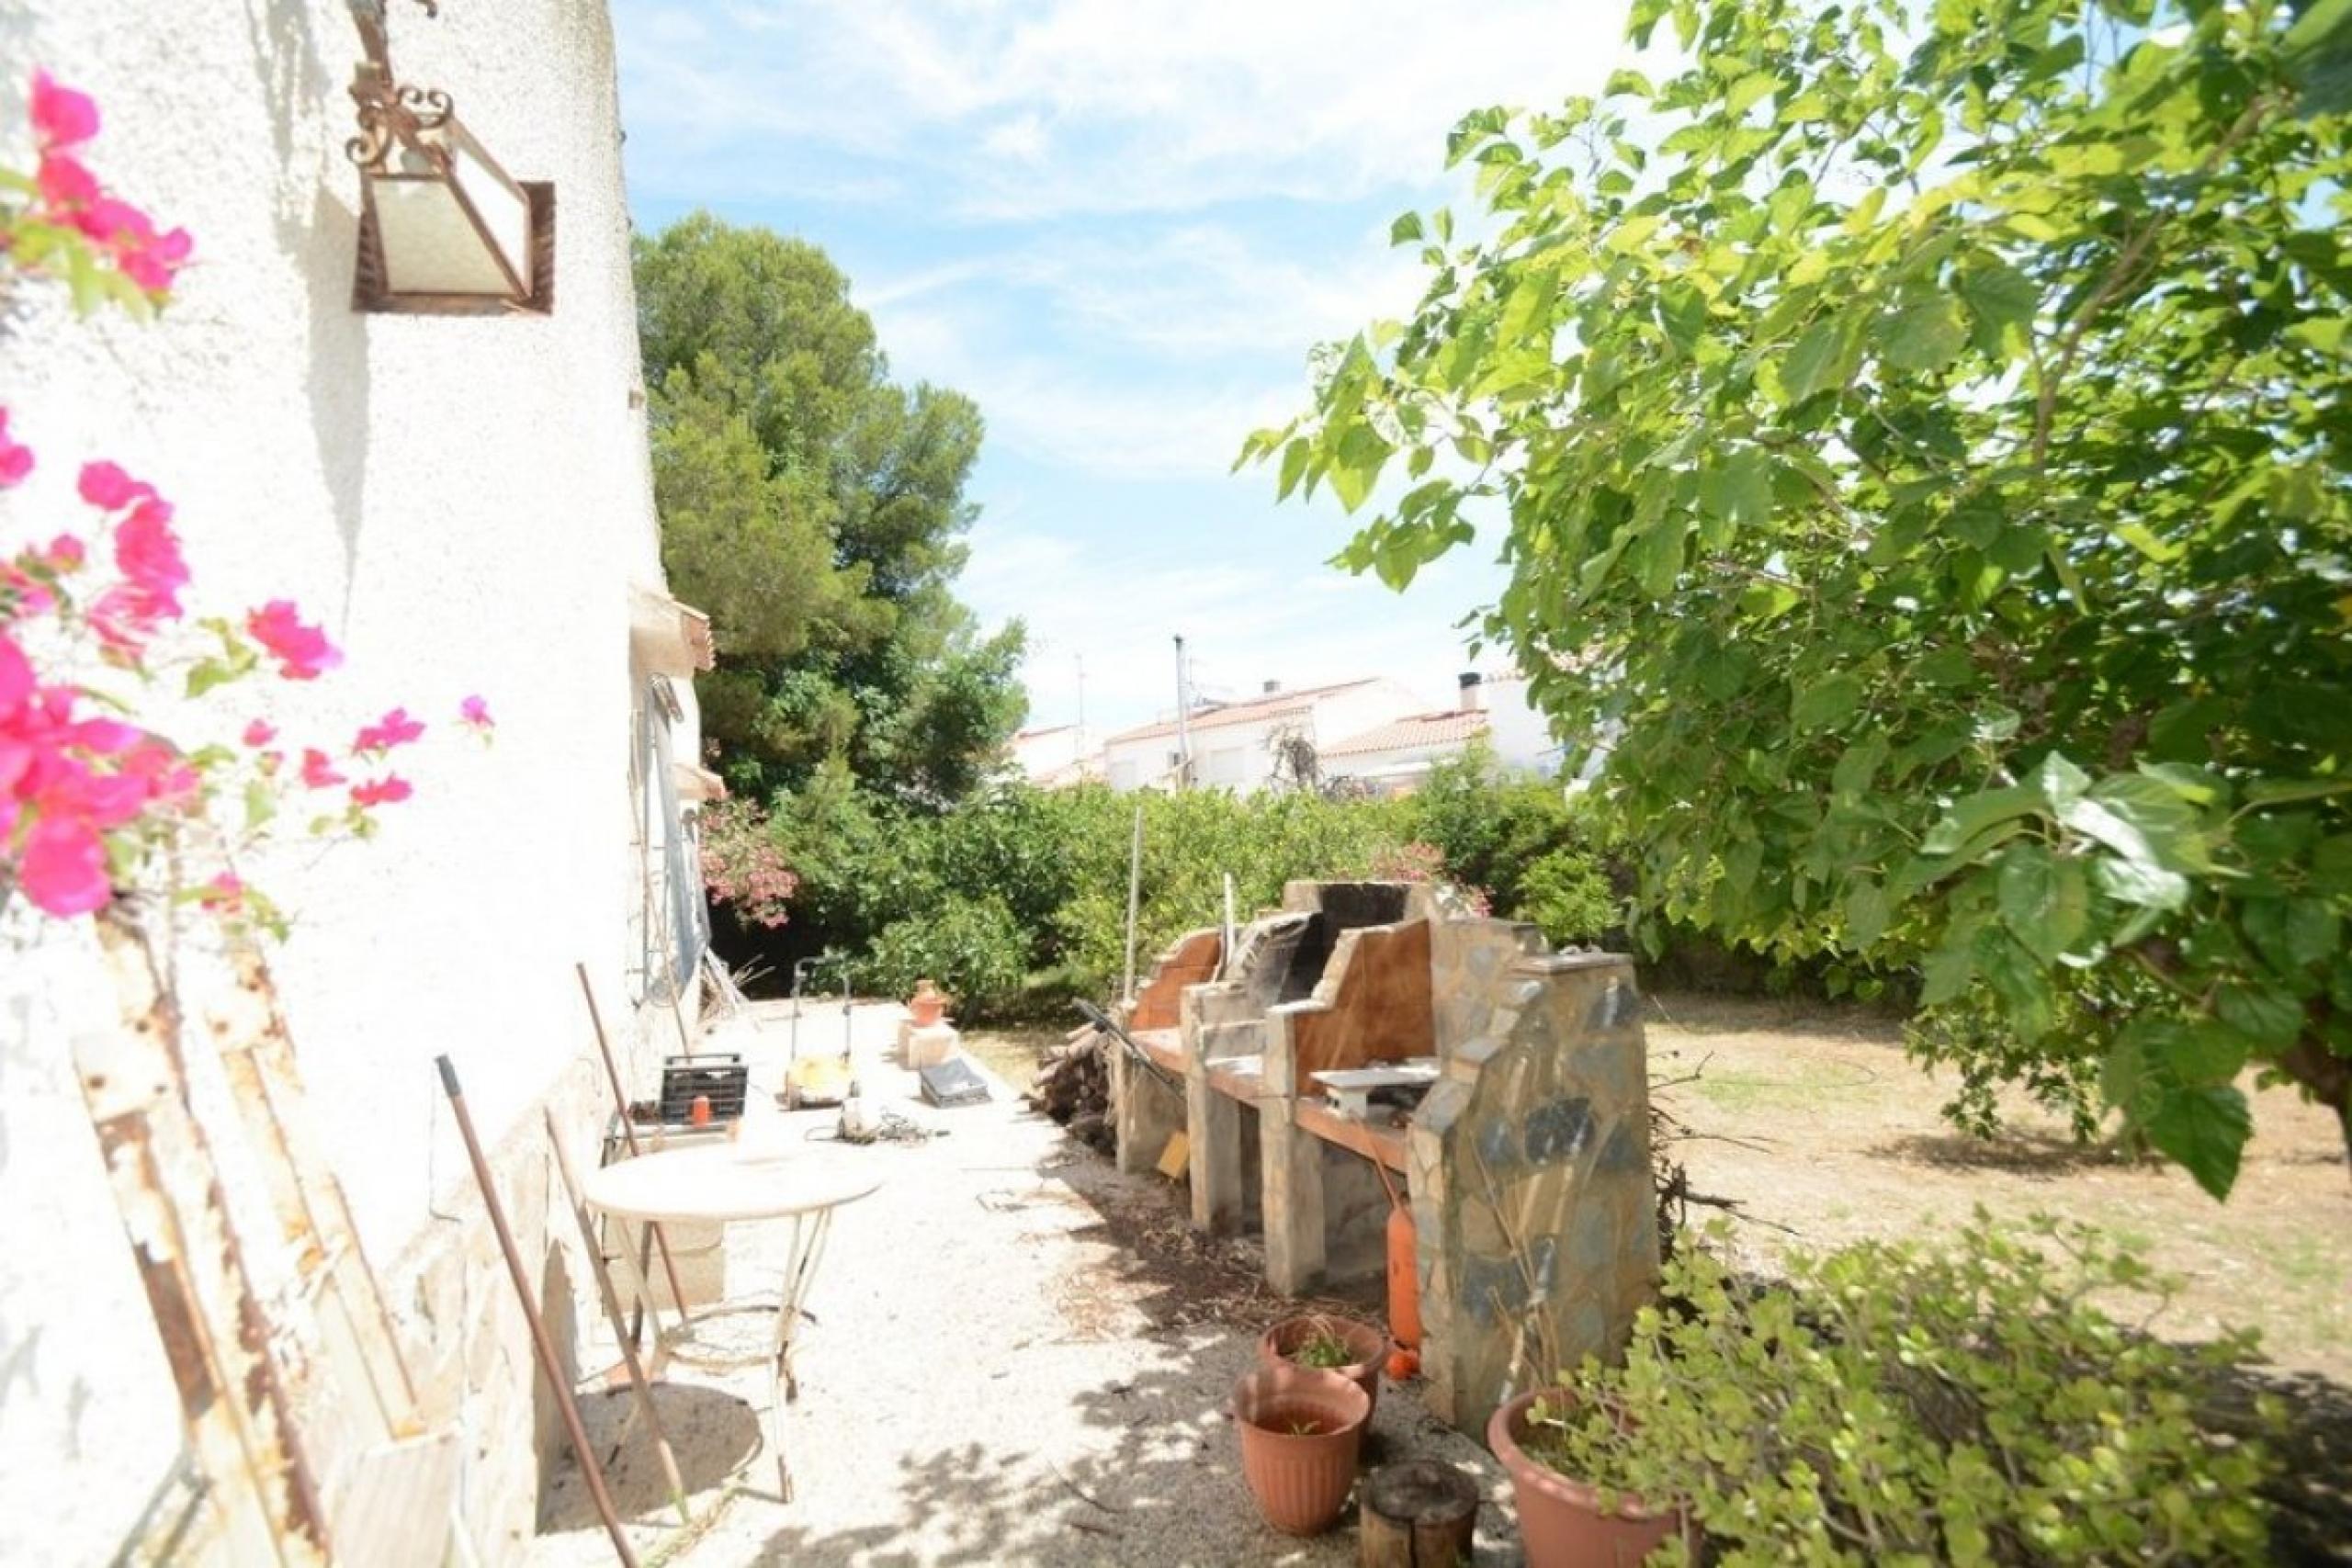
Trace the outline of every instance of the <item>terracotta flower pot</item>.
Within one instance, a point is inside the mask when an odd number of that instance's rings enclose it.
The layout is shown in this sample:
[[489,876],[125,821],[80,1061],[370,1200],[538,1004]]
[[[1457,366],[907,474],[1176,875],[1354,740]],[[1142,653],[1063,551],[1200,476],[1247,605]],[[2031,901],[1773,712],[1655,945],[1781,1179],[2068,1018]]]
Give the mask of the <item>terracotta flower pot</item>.
[[913,1022],[919,1028],[927,1028],[938,1023],[943,1016],[946,999],[927,978],[920,980],[907,1004]]
[[1259,1360],[1262,1366],[1299,1366],[1290,1357],[1299,1347],[1324,1334],[1339,1337],[1348,1345],[1350,1360],[1345,1364],[1329,1370],[1360,1385],[1367,1398],[1367,1421],[1376,1408],[1381,1370],[1390,1348],[1387,1337],[1375,1325],[1355,1319],[1328,1314],[1306,1314],[1277,1322],[1261,1337]]
[[1233,1400],[1245,1479],[1268,1525],[1287,1533],[1305,1536],[1327,1530],[1344,1508],[1355,1479],[1361,1440],[1370,1406],[1360,1386],[1339,1373],[1283,1365],[1254,1369],[1238,1382]]
[[1511,1478],[1528,1568],[1634,1568],[1677,1529],[1680,1518],[1676,1513],[1657,1513],[1632,1504],[1604,1513],[1596,1488],[1563,1474],[1524,1450],[1530,1409],[1539,1398],[1573,1401],[1573,1395],[1557,1391],[1539,1391],[1519,1396],[1496,1410],[1487,1426],[1487,1441]]

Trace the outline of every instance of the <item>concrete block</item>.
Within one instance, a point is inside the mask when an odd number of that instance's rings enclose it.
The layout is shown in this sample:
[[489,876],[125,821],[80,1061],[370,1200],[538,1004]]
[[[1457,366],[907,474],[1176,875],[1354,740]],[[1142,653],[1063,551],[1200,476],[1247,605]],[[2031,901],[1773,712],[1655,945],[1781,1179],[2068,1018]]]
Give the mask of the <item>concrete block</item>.
[[944,1063],[956,1054],[960,1045],[960,1034],[953,1026],[944,1022],[927,1026],[917,1026],[910,1020],[899,1023],[899,1052],[900,1065],[912,1071]]

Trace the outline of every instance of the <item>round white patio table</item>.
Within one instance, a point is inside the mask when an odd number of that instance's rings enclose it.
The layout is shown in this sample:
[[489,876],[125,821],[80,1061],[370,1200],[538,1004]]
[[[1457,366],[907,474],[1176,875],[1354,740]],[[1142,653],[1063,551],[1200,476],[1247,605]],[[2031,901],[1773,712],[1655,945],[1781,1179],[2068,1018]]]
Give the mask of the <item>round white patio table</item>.
[[[798,1392],[790,1363],[796,1332],[827,1240],[835,1209],[876,1191],[882,1179],[859,1163],[808,1151],[780,1151],[728,1145],[642,1156],[590,1172],[582,1185],[587,1204],[606,1216],[645,1224],[745,1222],[789,1219],[793,1227],[777,1303],[723,1305],[688,1320],[680,1303],[678,1325],[664,1329],[656,1312],[655,1376],[666,1359],[703,1367],[726,1368],[766,1362],[769,1371],[769,1426],[784,1501],[794,1494],[784,1445],[783,1405]],[[771,1342],[756,1354],[704,1352],[695,1347],[695,1329],[721,1314],[774,1310],[776,1318]],[[652,1296],[629,1247],[617,1248],[636,1297],[652,1312]]]

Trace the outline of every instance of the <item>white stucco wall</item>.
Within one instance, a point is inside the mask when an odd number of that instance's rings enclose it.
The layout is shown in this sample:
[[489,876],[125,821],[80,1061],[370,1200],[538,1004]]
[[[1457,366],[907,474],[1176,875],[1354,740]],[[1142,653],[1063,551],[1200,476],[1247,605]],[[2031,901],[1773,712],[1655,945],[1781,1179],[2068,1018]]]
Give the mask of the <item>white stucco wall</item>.
[[1482,688],[1482,701],[1488,714],[1488,739],[1498,761],[1508,770],[1530,772],[1548,777],[1560,772],[1561,746],[1552,734],[1548,718],[1529,705],[1529,682],[1521,675],[1511,673],[1487,677]]
[[[437,22],[394,0],[394,57],[402,77],[449,90],[463,118],[516,177],[558,185],[557,307],[551,319],[356,315],[350,309],[358,178],[343,153],[357,38],[342,6],[285,0],[174,7],[119,0],[0,0],[0,118],[9,163],[26,167],[23,90],[34,64],[96,96],[106,123],[88,162],[124,196],[196,236],[196,258],[162,321],[74,321],[51,292],[23,290],[32,308],[0,332],[0,399],[42,461],[36,481],[0,502],[0,541],[85,523],[70,489],[82,459],[113,457],[175,502],[200,614],[292,596],[345,649],[345,668],[311,686],[255,680],[234,693],[234,712],[338,739],[396,702],[435,722],[435,744],[401,757],[418,789],[373,843],[282,853],[248,872],[299,917],[276,967],[321,1121],[369,1249],[406,1309],[401,1258],[428,1246],[468,1179],[429,1064],[449,1053],[486,1137],[529,1136],[543,1097],[582,1089],[590,1039],[571,966],[586,960],[631,1056],[655,1054],[634,1010],[640,854],[632,842],[632,701],[626,584],[661,581],[639,381],[610,27],[601,0],[447,4]],[[66,1028],[106,1026],[111,1009],[80,943],[0,949],[0,1562],[103,1562],[179,1448],[177,1413],[63,1049]],[[479,692],[500,721],[494,746],[480,750],[453,732],[458,701]]]
[[[1240,793],[1254,793],[1269,785],[1272,762],[1271,746],[1277,734],[1295,728],[1318,745],[1360,733],[1419,710],[1427,705],[1397,682],[1376,681],[1334,692],[1302,696],[1300,708],[1271,717],[1218,721],[1214,712],[1194,722],[1190,739],[1196,783],[1204,787],[1232,788]],[[1179,744],[1173,732],[1129,739],[1114,737],[1104,745],[1105,772],[1114,788],[1163,787]],[[1210,772],[1213,754],[1228,750],[1239,750],[1242,773],[1237,782],[1218,778]],[[1122,775],[1122,764],[1133,767],[1132,776]]]

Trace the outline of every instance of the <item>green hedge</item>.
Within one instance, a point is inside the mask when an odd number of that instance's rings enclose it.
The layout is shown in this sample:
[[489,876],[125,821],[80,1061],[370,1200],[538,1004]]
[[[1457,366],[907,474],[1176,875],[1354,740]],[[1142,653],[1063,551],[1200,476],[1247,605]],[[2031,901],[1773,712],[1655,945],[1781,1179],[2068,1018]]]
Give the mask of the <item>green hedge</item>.
[[1137,967],[1182,932],[1220,919],[1224,874],[1232,874],[1242,917],[1276,904],[1288,879],[1363,877],[1396,863],[1438,864],[1452,881],[1487,891],[1497,912],[1537,921],[1555,942],[1600,940],[1619,925],[1619,906],[1588,828],[1555,783],[1505,778],[1483,750],[1440,766],[1419,794],[1393,800],[1340,800],[1311,794],[1234,795],[1217,790],[1117,795],[1100,784],[1054,792],[1012,784],[985,788],[944,813],[921,812],[890,803],[833,772],[775,800],[768,829],[799,881],[775,959],[829,949],[862,956],[861,987],[899,995],[927,976],[957,998],[967,1019],[1060,1011],[1069,996],[1107,997],[1117,987],[1123,967],[1129,847],[1136,807],[1145,816]]

